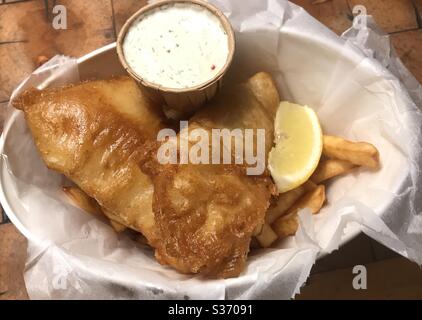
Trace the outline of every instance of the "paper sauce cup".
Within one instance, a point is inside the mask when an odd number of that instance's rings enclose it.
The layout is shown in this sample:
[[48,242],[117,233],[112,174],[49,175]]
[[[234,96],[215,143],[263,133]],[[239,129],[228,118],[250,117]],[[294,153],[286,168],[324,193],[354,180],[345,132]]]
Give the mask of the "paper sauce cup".
[[[213,98],[220,89],[222,85],[222,80],[232,62],[235,50],[235,38],[233,29],[229,21],[220,10],[206,2],[195,0],[165,0],[150,4],[142,8],[127,20],[119,34],[117,42],[117,52],[121,63],[130,76],[137,81],[140,86],[156,99],[159,98],[166,107],[173,110],[179,114],[186,114],[191,113],[201,107],[204,103]],[[134,71],[130,66],[126,60],[123,48],[123,44],[127,33],[131,26],[138,21],[140,17],[157,8],[164,6],[176,4],[175,3],[189,4],[202,6],[219,19],[227,35],[228,41],[228,48],[229,50],[226,62],[222,69],[213,77],[204,83],[196,86],[180,89],[167,88],[163,86],[148,81]]]

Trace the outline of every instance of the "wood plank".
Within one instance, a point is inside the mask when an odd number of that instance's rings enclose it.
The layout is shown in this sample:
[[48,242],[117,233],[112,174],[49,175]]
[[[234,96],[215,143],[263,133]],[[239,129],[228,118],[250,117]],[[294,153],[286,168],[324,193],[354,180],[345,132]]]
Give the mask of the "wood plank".
[[338,250],[333,252],[327,256],[317,261],[312,270],[312,274],[325,272],[354,266],[357,264],[367,264],[375,261],[370,238],[363,234],[362,234],[357,237],[342,247]]
[[113,29],[112,9],[110,1],[106,0],[92,0],[88,1],[80,0],[57,0],[56,4],[64,5],[67,9],[67,16],[68,28],[65,30],[55,30],[52,25],[51,21],[46,20],[39,11],[37,17],[38,19],[37,28],[32,27],[35,22],[28,20],[20,25],[27,34],[25,38],[29,39],[31,46],[31,52],[41,55],[50,56],[57,54],[63,54],[78,57],[107,44],[115,41]]
[[14,88],[32,72],[35,67],[35,63],[27,52],[28,44],[24,43],[13,43],[15,44],[0,45],[0,63],[1,67],[0,78],[0,100],[3,101],[8,100]]
[[422,299],[422,270],[415,264],[401,257],[374,263],[366,265],[367,271],[367,290],[357,290],[353,289],[352,282],[355,275],[352,272],[352,268],[348,268],[329,272],[312,275],[308,280],[307,285],[301,290],[301,294],[295,298],[299,300],[316,299],[367,299],[371,300],[376,299]]
[[28,299],[23,277],[23,273],[25,264],[27,241],[12,224],[4,224],[0,226],[0,300],[19,299]]
[[[4,101],[0,101],[0,132],[4,131],[3,130],[4,120],[6,116],[7,112],[7,106],[9,102],[10,101],[6,100]],[[4,222],[8,221],[6,214],[5,214],[3,209],[0,203],[0,216],[3,216],[1,217],[0,218],[0,223],[4,223]]]
[[35,0],[27,2],[0,6],[0,40],[7,41],[26,40],[22,43],[7,43],[0,46],[0,63],[2,70],[0,77],[0,101],[7,99],[16,85],[36,67],[40,56],[45,56],[49,58],[57,54],[79,57],[102,46],[115,41],[113,25],[111,2],[107,0],[93,0],[89,1],[79,0],[57,0],[56,4],[63,4],[67,9],[67,18],[68,28],[64,30],[54,30],[51,20],[47,19],[43,0]]
[[418,15],[419,21],[419,27],[422,28],[422,0],[413,0],[413,3],[415,7],[417,15]]
[[418,27],[415,10],[412,1],[413,0],[348,0],[351,9],[356,5],[365,5],[368,14],[373,16],[376,22],[384,31],[389,33],[419,28]]
[[0,4],[10,4],[14,3],[23,2],[34,1],[32,0],[0,0]]
[[392,42],[399,56],[403,62],[413,75],[417,78],[420,83],[422,83],[422,29],[414,31],[410,31],[398,33],[391,36]]
[[34,15],[34,25],[38,24],[37,17],[39,16],[34,12],[43,11],[44,9],[44,4],[42,0],[36,0],[34,1],[22,2],[5,4],[0,6],[0,43],[11,41],[19,41],[26,40],[24,30],[20,27],[21,21],[28,18],[28,16]]
[[374,240],[371,239],[371,245],[373,249],[374,257],[376,261],[381,261],[394,258],[400,257],[400,255],[388,248]]
[[352,15],[348,5],[347,0],[337,0],[333,1],[329,0],[325,2],[321,3],[315,4],[315,0],[292,0],[290,1],[302,7],[310,14],[318,20],[324,24],[336,33],[340,35],[346,30],[351,27],[352,23]]

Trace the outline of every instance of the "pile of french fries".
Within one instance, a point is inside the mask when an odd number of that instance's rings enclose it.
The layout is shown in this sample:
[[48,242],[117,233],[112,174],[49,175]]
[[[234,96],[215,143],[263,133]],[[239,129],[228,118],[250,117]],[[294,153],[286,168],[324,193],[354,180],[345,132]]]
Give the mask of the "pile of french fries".
[[[317,168],[309,180],[297,188],[285,193],[280,194],[275,203],[269,209],[266,215],[265,224],[255,232],[255,238],[252,245],[264,248],[270,247],[276,240],[295,235],[299,225],[298,218],[298,212],[303,209],[309,208],[312,214],[318,214],[323,206],[326,200],[324,183],[335,177],[351,172],[354,168],[365,167],[375,170],[380,168],[379,151],[372,145],[365,142],[352,142],[338,137],[330,136],[323,136],[323,155]],[[127,229],[124,225],[107,217],[107,215],[97,202],[77,187],[63,187],[64,192],[75,206],[85,211],[98,217],[106,218],[115,231],[119,233]]]
[[309,208],[312,214],[318,214],[323,206],[326,200],[324,183],[335,177],[346,174],[359,167],[364,167],[374,170],[380,169],[379,152],[373,145],[365,142],[354,142],[348,141],[339,137],[329,136],[323,136],[323,155],[316,170],[307,182],[295,189],[279,195],[275,204],[271,206],[267,212],[265,223],[260,230],[256,232],[256,241],[252,242],[263,248],[270,247],[276,240],[286,238],[295,235],[299,225],[298,218],[298,212],[303,209]]

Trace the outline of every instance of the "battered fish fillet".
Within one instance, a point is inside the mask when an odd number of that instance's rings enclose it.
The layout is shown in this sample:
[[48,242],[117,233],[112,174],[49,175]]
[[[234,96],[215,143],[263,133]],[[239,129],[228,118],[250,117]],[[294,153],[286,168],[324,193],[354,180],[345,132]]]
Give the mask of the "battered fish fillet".
[[[249,247],[251,236],[256,227],[263,224],[270,197],[275,189],[267,172],[260,176],[247,176],[244,165],[159,165],[156,158],[157,146],[156,137],[158,131],[164,127],[162,114],[142,93],[134,82],[125,76],[114,80],[89,82],[74,86],[40,91],[33,90],[25,93],[14,101],[14,106],[24,111],[27,123],[33,135],[37,148],[48,167],[62,173],[77,184],[82,190],[97,201],[109,218],[142,233],[156,250],[156,257],[162,264],[167,264],[184,273],[200,273],[214,277],[235,277],[243,270]],[[247,83],[234,87],[221,95],[191,119],[191,127],[202,128],[210,132],[214,128],[261,128],[266,130],[266,153],[271,148],[273,136],[273,120],[280,99],[271,77],[261,73],[250,79]]]
[[[161,165],[148,163],[145,170],[150,172],[155,188],[153,206],[156,224],[159,229],[160,244],[156,249],[156,257],[161,263],[170,265],[183,273],[199,273],[211,277],[224,278],[237,276],[243,271],[249,248],[251,237],[255,228],[263,224],[266,211],[275,188],[267,172],[260,176],[248,176],[245,171],[246,167],[239,165]],[[192,118],[189,123],[190,128],[202,128],[210,133],[213,128],[266,129],[265,149],[267,154],[273,143],[274,130],[273,123],[280,98],[271,76],[265,73],[258,73],[246,83],[228,89]]]
[[152,104],[128,76],[106,81],[93,81],[63,88],[28,91],[14,101],[14,106],[24,111],[27,123],[33,135],[37,147],[44,161],[48,167],[63,174],[73,181],[86,193],[98,202],[107,216],[111,219],[142,233],[152,246],[156,246],[157,235],[152,208],[153,186],[150,178],[141,171],[139,164],[144,156],[146,142],[150,140],[156,141],[157,132],[163,127],[162,116],[157,107]]

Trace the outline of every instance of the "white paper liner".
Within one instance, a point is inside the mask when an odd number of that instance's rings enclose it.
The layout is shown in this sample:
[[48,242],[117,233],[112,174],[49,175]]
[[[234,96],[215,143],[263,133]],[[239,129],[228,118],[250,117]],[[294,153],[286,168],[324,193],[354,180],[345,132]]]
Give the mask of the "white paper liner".
[[[279,244],[276,248],[251,252],[246,271],[239,278],[223,280],[206,280],[196,276],[182,275],[170,268],[158,265],[151,250],[133,242],[126,235],[118,235],[103,221],[97,220],[66,202],[60,188],[66,181],[62,176],[47,169],[38,155],[21,113],[12,113],[10,105],[5,127],[7,132],[1,162],[3,168],[2,179],[2,203],[11,220],[29,240],[25,280],[29,296],[35,299],[289,299],[299,292],[318,256],[333,251],[354,232],[360,229],[369,236],[413,261],[422,264],[422,199],[420,195],[422,181],[420,172],[422,115],[418,107],[422,106],[422,88],[394,54],[387,37],[376,29],[369,18],[369,27],[361,30],[351,29],[340,39],[300,8],[283,0],[216,0],[210,1],[225,11],[236,31],[237,49],[235,61],[226,81],[238,81],[262,70],[271,72],[277,81],[286,99],[311,106],[317,110],[325,132],[356,140],[370,141],[380,149],[383,168],[377,172],[362,170],[334,181],[328,187],[328,204],[318,216],[312,217],[306,209],[300,213],[301,226],[296,236]],[[77,82],[79,78],[76,59],[58,56],[35,72],[13,93],[13,98],[25,88],[32,86],[58,85]],[[12,204],[7,202],[6,198],[19,200]]]

